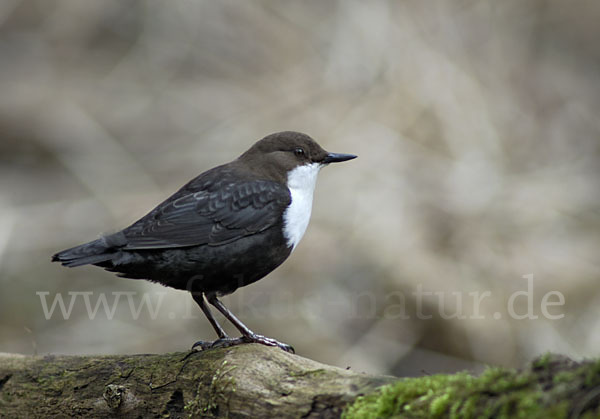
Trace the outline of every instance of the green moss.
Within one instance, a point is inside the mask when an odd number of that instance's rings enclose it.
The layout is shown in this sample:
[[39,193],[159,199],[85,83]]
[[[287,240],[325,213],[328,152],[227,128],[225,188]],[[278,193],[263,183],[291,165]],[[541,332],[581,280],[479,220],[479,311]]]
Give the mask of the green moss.
[[430,404],[430,413],[432,417],[439,417],[445,413],[448,409],[451,403],[452,395],[449,393],[444,393],[444,394],[433,399]]
[[548,352],[539,357],[535,360],[532,363],[532,367],[536,369],[541,369],[548,368],[553,358],[552,354]]
[[577,375],[577,372],[566,371],[562,371],[553,376],[553,384],[555,385],[559,385],[564,383],[568,383],[572,382]]
[[[360,397],[347,407],[343,414],[344,419],[407,417],[412,418],[446,417],[453,418],[565,418],[582,407],[575,404],[573,395],[582,388],[592,387],[600,385],[600,362],[589,363],[585,365],[575,365],[547,354],[532,363],[530,368],[520,371],[502,368],[489,368],[477,377],[464,373],[449,375],[437,375],[415,378],[405,379],[381,388],[377,392]],[[596,418],[600,412],[597,403],[584,406],[581,414],[591,414]]]
[[196,391],[195,397],[190,400],[186,403],[184,407],[184,411],[188,413],[189,418],[200,416],[202,409],[202,400],[201,396],[202,392],[201,390],[203,387],[201,382],[199,382]]
[[600,385],[600,360],[596,360],[585,368],[586,372],[585,385],[588,387],[592,387]]
[[196,395],[189,401],[185,404],[184,409],[190,418],[192,417],[217,416],[219,405],[219,398],[227,399],[231,394],[236,392],[236,380],[228,374],[238,367],[229,364],[227,360],[223,360],[218,368],[212,376],[210,382],[210,386],[207,393],[204,389],[204,384],[200,381],[196,390]]

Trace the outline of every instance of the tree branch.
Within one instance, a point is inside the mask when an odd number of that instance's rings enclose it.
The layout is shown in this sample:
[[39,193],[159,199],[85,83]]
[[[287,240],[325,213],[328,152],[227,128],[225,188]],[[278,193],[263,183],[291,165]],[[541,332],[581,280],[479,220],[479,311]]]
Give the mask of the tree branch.
[[547,354],[539,358],[523,369],[490,368],[477,377],[467,373],[400,379],[387,376],[372,376],[321,364],[277,349],[254,344],[233,347],[194,353],[176,353],[159,355],[83,356],[57,356],[33,357],[20,355],[0,354],[0,418],[27,417],[69,417],[78,416],[139,418],[225,417],[236,418],[338,418],[344,411],[347,418],[424,417],[600,417],[600,360],[575,362],[565,357]]
[[253,344],[188,354],[178,353],[158,355],[80,356],[54,356],[36,357],[8,354],[0,355],[0,417],[47,417],[84,415],[98,417],[199,417],[339,417],[344,406],[360,395],[371,392],[379,386],[395,381],[393,377],[367,375],[322,364],[277,349]]

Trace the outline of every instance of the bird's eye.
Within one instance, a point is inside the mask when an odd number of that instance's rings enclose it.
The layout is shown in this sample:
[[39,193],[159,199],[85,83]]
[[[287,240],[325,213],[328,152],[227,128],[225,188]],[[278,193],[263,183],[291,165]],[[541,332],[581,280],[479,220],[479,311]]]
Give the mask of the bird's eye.
[[304,156],[305,154],[304,148],[298,147],[294,149],[294,154],[297,156]]

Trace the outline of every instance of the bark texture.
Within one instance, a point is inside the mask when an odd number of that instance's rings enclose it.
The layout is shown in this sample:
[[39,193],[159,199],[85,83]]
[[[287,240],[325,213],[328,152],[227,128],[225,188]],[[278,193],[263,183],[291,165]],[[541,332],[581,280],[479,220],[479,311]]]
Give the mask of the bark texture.
[[395,381],[393,377],[367,375],[322,364],[277,349],[254,344],[194,353],[175,353],[159,355],[77,356],[53,356],[35,357],[0,353],[0,417],[103,417],[148,418],[216,417],[247,418],[275,417],[282,418],[339,417],[344,407],[359,395],[370,393],[378,387]]

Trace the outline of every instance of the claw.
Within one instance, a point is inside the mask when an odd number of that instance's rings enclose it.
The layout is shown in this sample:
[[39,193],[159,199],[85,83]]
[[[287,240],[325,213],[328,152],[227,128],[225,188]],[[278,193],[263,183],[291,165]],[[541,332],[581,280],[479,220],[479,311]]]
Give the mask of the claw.
[[283,343],[271,338],[261,335],[255,334],[251,334],[253,335],[243,337],[244,341],[250,343],[257,343],[262,344],[268,346],[272,346],[277,347],[289,353],[295,354],[294,348],[290,345]]
[[191,350],[193,351],[197,350],[198,346],[200,351],[205,350],[211,347],[214,342],[208,341],[204,341],[200,340],[200,341],[195,342],[192,346]]
[[245,343],[248,342],[241,337],[237,338],[225,337],[212,341],[199,341],[193,344],[192,351],[198,350],[203,351],[208,349],[219,348],[225,348]]
[[225,348],[247,343],[257,343],[269,346],[277,347],[289,353],[295,354],[295,352],[293,347],[287,344],[277,341],[277,340],[260,335],[254,334],[250,336],[244,336],[236,338],[227,337],[218,339],[214,341],[198,341],[193,344],[192,351],[202,351],[215,348]]

